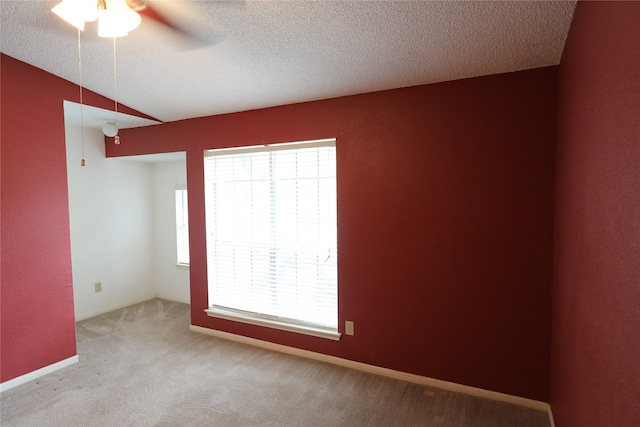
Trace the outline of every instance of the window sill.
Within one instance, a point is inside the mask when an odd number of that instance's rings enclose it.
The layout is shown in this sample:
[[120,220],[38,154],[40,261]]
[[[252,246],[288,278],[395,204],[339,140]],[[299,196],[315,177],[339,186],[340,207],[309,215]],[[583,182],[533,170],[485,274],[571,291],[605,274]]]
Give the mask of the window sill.
[[177,268],[182,269],[188,269],[190,268],[190,264],[184,263],[177,263],[176,266]]
[[212,317],[266,327],[313,336],[336,341],[340,341],[341,333],[333,330],[313,327],[258,317],[219,308],[212,307],[204,310],[209,317]]

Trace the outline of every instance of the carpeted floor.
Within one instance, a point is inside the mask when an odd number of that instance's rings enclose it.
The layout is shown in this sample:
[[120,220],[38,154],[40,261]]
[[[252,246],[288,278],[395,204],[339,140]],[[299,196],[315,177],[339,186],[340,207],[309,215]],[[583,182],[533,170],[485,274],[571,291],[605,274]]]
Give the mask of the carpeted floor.
[[189,305],[159,300],[153,300],[79,322],[77,328],[79,363],[1,393],[0,423],[3,427],[56,426],[350,426],[550,427],[546,413],[534,410],[408,383],[220,339],[189,331]]

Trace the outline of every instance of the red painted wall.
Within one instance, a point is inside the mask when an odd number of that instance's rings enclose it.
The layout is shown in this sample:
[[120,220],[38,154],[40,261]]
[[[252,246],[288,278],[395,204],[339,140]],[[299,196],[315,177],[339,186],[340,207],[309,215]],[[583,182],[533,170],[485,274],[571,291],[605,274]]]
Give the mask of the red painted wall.
[[[107,144],[107,156],[114,156],[186,150],[190,203],[192,324],[198,325],[394,369],[544,401],[548,400],[554,161],[556,122],[556,68],[547,68],[238,113],[180,121],[154,127],[122,130],[122,145]],[[338,184],[339,324],[353,319],[357,335],[336,342],[206,317],[207,295],[203,182],[203,149],[322,138],[337,137]]]
[[[1,53],[1,138],[1,227],[0,340],[1,383],[73,356],[76,352],[69,227],[63,104],[64,99],[78,102],[79,94],[77,86]],[[112,108],[113,102],[86,91],[86,99],[93,105],[104,108]]]
[[559,79],[559,121],[557,177],[555,265],[554,269],[551,398],[552,411],[558,427],[640,426],[640,2],[579,2],[560,66]]

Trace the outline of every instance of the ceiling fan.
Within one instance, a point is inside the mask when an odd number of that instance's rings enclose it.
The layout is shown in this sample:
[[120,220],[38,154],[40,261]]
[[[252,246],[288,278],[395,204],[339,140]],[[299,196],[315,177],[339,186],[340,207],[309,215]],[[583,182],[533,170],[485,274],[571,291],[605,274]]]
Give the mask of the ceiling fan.
[[194,34],[181,27],[177,26],[154,8],[145,0],[64,0],[53,8],[52,12],[83,32],[85,22],[92,22],[98,20],[98,36],[103,37],[121,37],[138,27],[142,19],[141,15],[160,24],[181,35],[190,38],[195,38]]
[[184,28],[177,25],[172,21],[167,19],[163,14],[159,13],[157,9],[152,7],[147,0],[125,0],[131,9],[136,12],[181,35],[195,40],[197,38],[193,33],[188,31]]

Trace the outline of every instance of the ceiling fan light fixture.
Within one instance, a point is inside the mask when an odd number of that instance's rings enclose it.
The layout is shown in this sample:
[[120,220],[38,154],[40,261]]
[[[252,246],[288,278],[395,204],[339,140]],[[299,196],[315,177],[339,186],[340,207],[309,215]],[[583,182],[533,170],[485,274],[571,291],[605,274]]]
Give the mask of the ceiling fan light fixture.
[[118,129],[115,123],[113,122],[106,122],[102,127],[103,134],[108,137],[114,137],[118,134]]
[[[98,16],[98,10],[94,0],[71,0],[78,4],[76,6],[80,11],[81,15],[85,22],[93,22],[97,20]],[[70,0],[63,0],[68,1]]]
[[[84,31],[84,24],[86,20],[83,14],[84,4],[88,2],[83,3],[82,0],[64,0],[55,6],[50,10],[67,22],[82,31]],[[97,8],[96,10],[96,18],[97,16]]]
[[138,27],[141,21],[141,17],[138,13],[134,11],[126,4],[125,0],[105,0],[106,8],[98,7],[98,35],[101,37],[119,37],[127,35],[131,31]]

